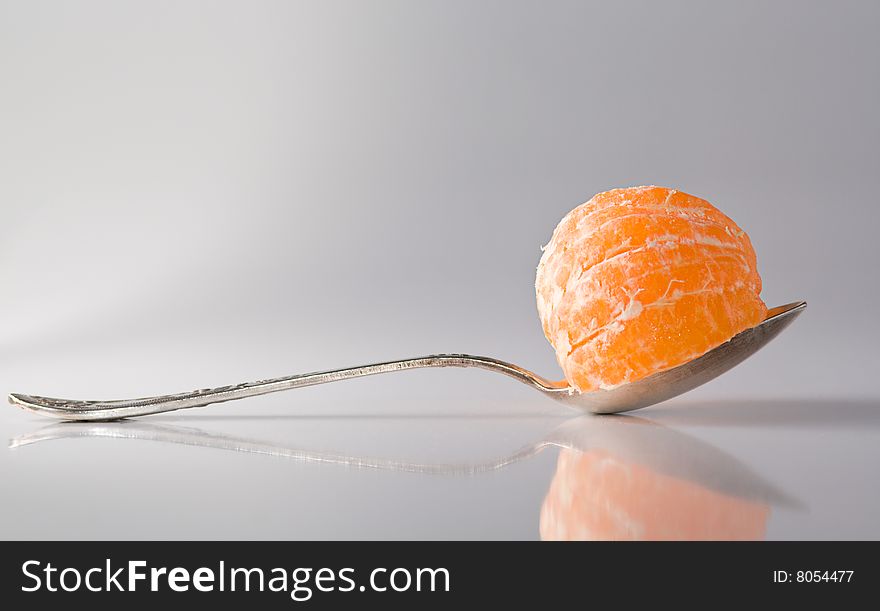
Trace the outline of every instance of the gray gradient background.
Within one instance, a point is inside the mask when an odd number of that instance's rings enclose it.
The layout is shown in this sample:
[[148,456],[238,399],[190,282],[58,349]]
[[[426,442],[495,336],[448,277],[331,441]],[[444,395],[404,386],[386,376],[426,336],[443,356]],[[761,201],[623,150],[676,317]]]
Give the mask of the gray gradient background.
[[[0,13],[0,390],[82,398],[141,396],[442,351],[494,355],[549,375],[561,375],[534,311],[533,277],[541,248],[564,213],[600,190],[636,184],[669,185],[709,199],[747,230],[756,248],[769,306],[805,298],[810,308],[785,335],[736,370],[680,399],[639,414],[724,450],[799,501],[799,509],[773,509],[766,534],[772,538],[880,538],[877,468],[880,451],[877,299],[878,227],[880,5],[875,2],[18,2],[1,1]],[[555,468],[552,450],[492,474],[464,477],[371,472],[145,441],[85,438],[56,440],[0,452],[0,536],[8,538],[531,538],[537,536],[538,510]],[[509,380],[481,372],[446,370],[407,373],[265,397],[154,421],[335,452],[452,463],[500,455],[541,437],[571,414]],[[48,421],[7,407],[0,411],[0,432],[9,440],[36,431]]]

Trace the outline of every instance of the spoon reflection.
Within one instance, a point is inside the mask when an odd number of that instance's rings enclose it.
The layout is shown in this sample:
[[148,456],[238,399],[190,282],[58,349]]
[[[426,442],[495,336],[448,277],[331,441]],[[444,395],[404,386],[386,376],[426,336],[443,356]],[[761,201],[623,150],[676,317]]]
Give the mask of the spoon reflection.
[[96,423],[62,422],[49,425],[11,440],[9,448],[13,449],[53,440],[83,438],[108,438],[150,441],[270,456],[288,459],[298,462],[331,464],[360,469],[372,469],[429,474],[475,474],[481,472],[496,470],[534,455],[541,451],[546,443],[530,444],[509,455],[488,462],[454,464],[422,463],[377,457],[355,456],[339,453],[321,452],[279,445],[243,437],[212,433],[193,427],[157,424],[138,420],[122,420]]
[[475,474],[498,470],[530,457],[549,447],[560,447],[559,462],[541,511],[540,534],[545,539],[601,538],[608,539],[668,538],[679,539],[762,538],[771,506],[796,507],[800,505],[736,459],[713,446],[650,420],[629,416],[580,416],[564,422],[540,441],[525,446],[505,456],[486,461],[440,464],[312,451],[242,437],[212,433],[197,428],[130,420],[93,423],[57,422],[11,440],[10,450],[55,440],[98,437],[158,442],[278,457],[305,463],[335,464],[358,469],[375,469],[439,475]]

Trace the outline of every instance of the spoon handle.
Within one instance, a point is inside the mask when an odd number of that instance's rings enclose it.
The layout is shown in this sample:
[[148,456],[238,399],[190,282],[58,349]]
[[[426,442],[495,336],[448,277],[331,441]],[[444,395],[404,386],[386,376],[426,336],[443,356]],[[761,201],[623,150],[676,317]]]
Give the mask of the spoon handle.
[[348,379],[411,369],[434,367],[474,367],[501,373],[543,391],[556,389],[559,384],[544,379],[531,372],[513,364],[487,357],[458,354],[438,354],[427,356],[334,370],[302,374],[181,393],[135,399],[102,401],[61,399],[13,393],[8,396],[10,402],[25,409],[69,420],[89,421],[108,420],[153,414],[203,406],[302,387],[328,383]]

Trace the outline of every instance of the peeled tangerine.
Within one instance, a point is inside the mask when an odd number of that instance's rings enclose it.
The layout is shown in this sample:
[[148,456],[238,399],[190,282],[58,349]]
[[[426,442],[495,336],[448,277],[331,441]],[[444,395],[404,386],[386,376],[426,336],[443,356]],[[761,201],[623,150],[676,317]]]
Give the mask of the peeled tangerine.
[[732,220],[704,200],[673,189],[649,186],[618,189],[600,193],[565,216],[556,228],[538,266],[536,282],[537,304],[544,331],[570,384],[582,392],[612,388],[685,363],[731,339],[736,334],[761,322],[766,316],[767,308],[759,296],[762,282],[757,271],[755,252],[747,235]]

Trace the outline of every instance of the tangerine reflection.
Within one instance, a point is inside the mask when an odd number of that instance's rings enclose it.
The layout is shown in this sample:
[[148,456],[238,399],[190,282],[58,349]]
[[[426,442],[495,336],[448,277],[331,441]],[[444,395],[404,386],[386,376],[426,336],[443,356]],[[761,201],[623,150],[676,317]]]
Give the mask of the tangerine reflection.
[[540,536],[544,540],[752,540],[764,538],[771,507],[765,502],[740,498],[707,488],[695,482],[654,470],[650,466],[622,458],[605,449],[581,450],[561,447],[555,473],[540,511]]

